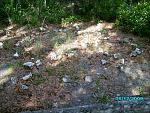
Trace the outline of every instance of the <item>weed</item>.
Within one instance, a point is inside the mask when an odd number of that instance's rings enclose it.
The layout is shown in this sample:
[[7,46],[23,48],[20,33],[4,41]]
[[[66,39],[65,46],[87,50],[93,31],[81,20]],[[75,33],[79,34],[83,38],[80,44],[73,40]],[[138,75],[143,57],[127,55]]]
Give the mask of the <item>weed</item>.
[[104,95],[102,96],[100,96],[96,97],[96,102],[101,103],[105,103],[109,102],[110,98],[108,96]]

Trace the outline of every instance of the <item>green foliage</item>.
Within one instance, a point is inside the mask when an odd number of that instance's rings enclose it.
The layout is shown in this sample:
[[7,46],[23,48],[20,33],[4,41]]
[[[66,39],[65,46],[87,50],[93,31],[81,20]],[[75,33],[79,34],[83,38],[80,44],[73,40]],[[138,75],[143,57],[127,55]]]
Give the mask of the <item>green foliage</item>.
[[140,2],[137,4],[125,4],[127,3],[122,4],[118,10],[118,14],[116,24],[122,27],[124,31],[132,32],[138,35],[143,36],[150,36],[150,2]]

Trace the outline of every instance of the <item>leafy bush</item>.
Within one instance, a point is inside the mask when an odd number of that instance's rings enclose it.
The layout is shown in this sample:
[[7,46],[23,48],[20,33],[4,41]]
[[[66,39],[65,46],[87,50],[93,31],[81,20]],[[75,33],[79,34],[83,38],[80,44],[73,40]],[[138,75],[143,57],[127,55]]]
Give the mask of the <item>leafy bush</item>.
[[122,4],[118,10],[118,14],[116,24],[122,27],[123,29],[123,30],[135,33],[136,34],[142,36],[150,36],[150,2],[140,2],[137,4],[132,4],[134,5],[126,4],[127,3]]
[[98,18],[103,20],[107,20],[110,21],[115,20],[117,8],[125,1],[123,0],[80,0],[80,1],[76,3],[75,11],[76,9],[75,13],[78,14],[87,18],[92,18],[96,19]]

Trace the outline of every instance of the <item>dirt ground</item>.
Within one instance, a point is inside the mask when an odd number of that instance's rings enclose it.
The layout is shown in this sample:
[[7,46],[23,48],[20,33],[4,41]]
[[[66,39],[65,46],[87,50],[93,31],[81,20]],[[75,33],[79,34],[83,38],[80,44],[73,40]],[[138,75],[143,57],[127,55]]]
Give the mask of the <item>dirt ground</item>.
[[[51,25],[51,24],[36,28],[19,27],[14,25],[8,27],[3,31],[0,32],[0,40],[3,44],[3,46],[0,50],[0,113],[14,113],[29,110],[47,109],[48,108],[82,105],[89,103],[104,103],[109,101],[116,96],[122,95],[123,96],[127,96],[140,95],[150,97],[150,40],[124,33],[117,29],[113,28],[113,23],[109,23],[105,22],[97,24],[91,22],[87,23],[78,22],[67,26]],[[34,63],[35,65],[30,67],[26,67],[22,64],[29,61]],[[26,79],[23,78],[30,73],[33,75]],[[40,60],[40,64],[37,66],[36,60]],[[136,48],[139,52],[138,55],[135,51]],[[17,52],[19,56],[13,56]],[[135,52],[135,56],[130,55]]]

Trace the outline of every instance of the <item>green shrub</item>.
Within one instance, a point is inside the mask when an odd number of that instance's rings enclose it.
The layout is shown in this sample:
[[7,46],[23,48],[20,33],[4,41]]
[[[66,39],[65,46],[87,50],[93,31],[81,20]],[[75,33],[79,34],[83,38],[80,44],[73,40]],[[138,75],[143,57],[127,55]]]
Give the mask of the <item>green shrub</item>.
[[127,3],[122,4],[118,10],[118,14],[116,24],[122,27],[123,29],[123,30],[134,33],[141,36],[150,36],[150,2],[140,2],[137,4],[125,4]]

